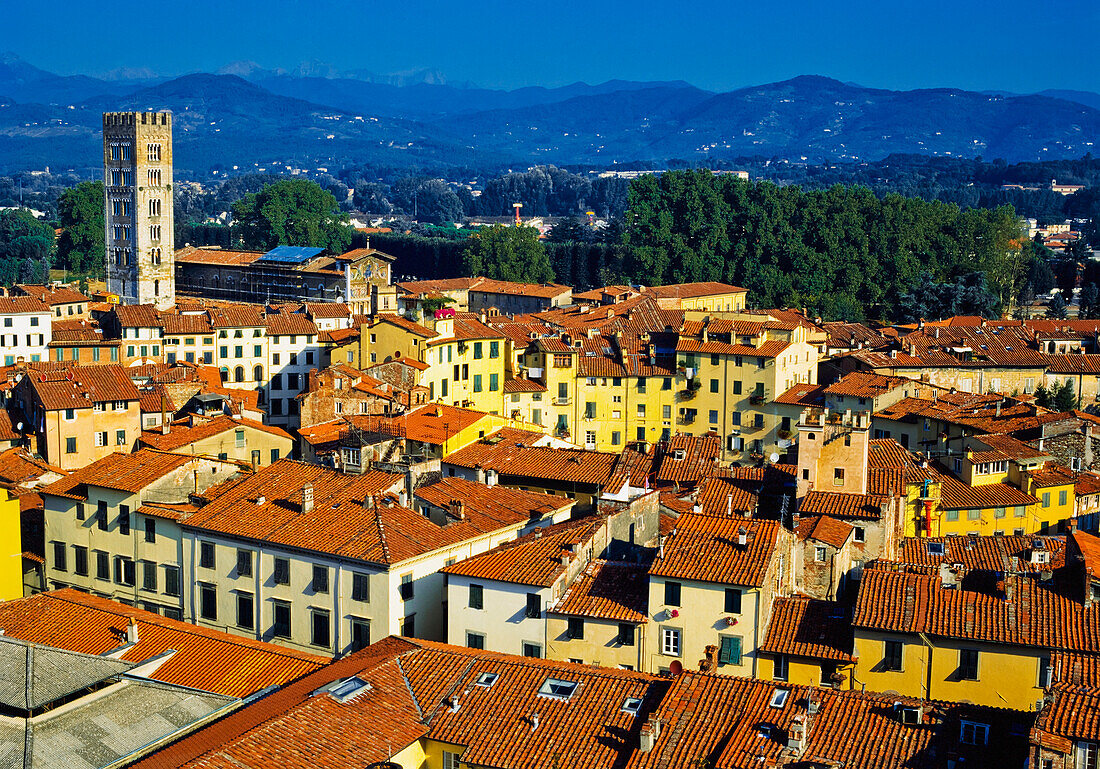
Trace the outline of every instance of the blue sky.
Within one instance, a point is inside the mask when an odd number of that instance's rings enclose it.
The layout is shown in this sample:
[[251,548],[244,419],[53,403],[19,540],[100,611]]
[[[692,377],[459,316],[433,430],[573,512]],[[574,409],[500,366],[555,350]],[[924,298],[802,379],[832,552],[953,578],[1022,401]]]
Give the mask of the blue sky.
[[[426,67],[440,71],[450,81],[468,81],[489,87],[554,86],[581,80],[594,83],[616,78],[639,80],[685,80],[708,89],[728,89],[806,74],[821,74],[874,87],[905,88],[948,86],[1021,92],[1060,88],[1100,91],[1100,68],[1095,61],[1100,39],[1100,1],[1060,0],[1047,4],[1009,0],[926,0],[902,3],[891,0],[768,0],[727,2],[623,0],[541,2],[484,0],[471,3],[437,0],[390,2],[331,0],[192,0],[94,1],[56,0],[52,4],[6,2],[0,46],[45,69],[68,74],[93,74],[121,67],[149,68],[163,75],[214,69],[233,60],[253,60],[266,67],[289,67],[313,58],[343,68],[390,72]],[[163,46],[156,36],[165,30]]]

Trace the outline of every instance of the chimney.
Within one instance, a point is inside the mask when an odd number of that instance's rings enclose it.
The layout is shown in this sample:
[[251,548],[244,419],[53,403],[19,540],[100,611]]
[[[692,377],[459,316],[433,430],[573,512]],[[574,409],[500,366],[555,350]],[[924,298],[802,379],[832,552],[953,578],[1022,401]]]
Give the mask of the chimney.
[[533,731],[537,730],[539,723],[539,713],[533,713],[530,717],[531,729]]
[[496,470],[491,469],[486,471],[485,476],[486,480],[485,480],[487,487],[494,487],[497,483],[498,479],[498,475]]
[[639,751],[643,753],[647,753],[652,751],[660,734],[660,721],[654,717],[651,716],[641,728],[639,737],[640,741],[639,746]]
[[743,527],[739,527],[738,534],[738,544],[740,547],[744,547],[747,545],[748,537],[748,533],[746,528],[742,526]]
[[137,644],[139,641],[139,633],[137,623],[134,617],[130,616],[128,618],[128,623],[126,631],[126,639],[129,644]]
[[459,712],[459,700],[458,696],[452,696],[449,701],[449,706],[450,712],[455,713]]
[[399,491],[398,496],[398,502],[401,507],[407,507],[408,499],[408,492],[404,488]]
[[314,492],[312,484],[308,482],[303,485],[301,493],[301,513],[308,513],[312,512],[314,505]]
[[794,718],[788,730],[787,748],[795,753],[796,756],[800,757],[805,749],[806,743],[807,726],[805,722],[805,716],[800,714]]
[[452,499],[450,503],[450,514],[455,518],[459,520],[464,520],[465,517],[464,512],[464,503],[458,499]]

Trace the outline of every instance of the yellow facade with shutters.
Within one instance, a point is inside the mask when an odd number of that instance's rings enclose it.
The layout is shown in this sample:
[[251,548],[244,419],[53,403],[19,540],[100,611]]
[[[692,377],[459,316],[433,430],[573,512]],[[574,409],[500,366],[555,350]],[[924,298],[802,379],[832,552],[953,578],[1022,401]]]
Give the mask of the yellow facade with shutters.
[[11,496],[5,489],[0,489],[0,601],[21,598],[23,593],[22,554],[20,506],[18,498]]

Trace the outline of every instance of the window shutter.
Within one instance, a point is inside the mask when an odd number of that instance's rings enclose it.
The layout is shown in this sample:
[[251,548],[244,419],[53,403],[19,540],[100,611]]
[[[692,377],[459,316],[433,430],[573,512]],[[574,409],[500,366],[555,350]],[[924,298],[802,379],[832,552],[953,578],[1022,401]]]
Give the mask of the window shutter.
[[725,636],[721,638],[721,645],[719,655],[719,663],[740,665],[742,656],[741,647],[742,643],[739,637]]

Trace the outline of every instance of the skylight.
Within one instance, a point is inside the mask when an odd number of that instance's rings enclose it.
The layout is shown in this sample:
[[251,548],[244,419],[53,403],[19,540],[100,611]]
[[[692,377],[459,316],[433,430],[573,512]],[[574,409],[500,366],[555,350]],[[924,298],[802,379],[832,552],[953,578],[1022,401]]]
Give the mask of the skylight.
[[341,682],[332,688],[329,693],[336,700],[342,703],[370,689],[370,685],[365,681],[357,677],[351,677]]
[[497,673],[486,672],[479,675],[476,681],[476,685],[488,688],[492,687],[499,677]]
[[552,678],[548,678],[540,688],[538,694],[544,696],[559,698],[568,700],[574,693],[578,684],[575,682]]
[[622,707],[623,711],[632,715],[637,715],[640,709],[642,702],[640,698],[627,697]]
[[929,542],[927,545],[928,554],[932,556],[945,556],[945,549],[943,543],[933,542]]
[[789,696],[790,690],[784,689],[776,689],[773,693],[769,703],[772,708],[782,708],[785,704]]

